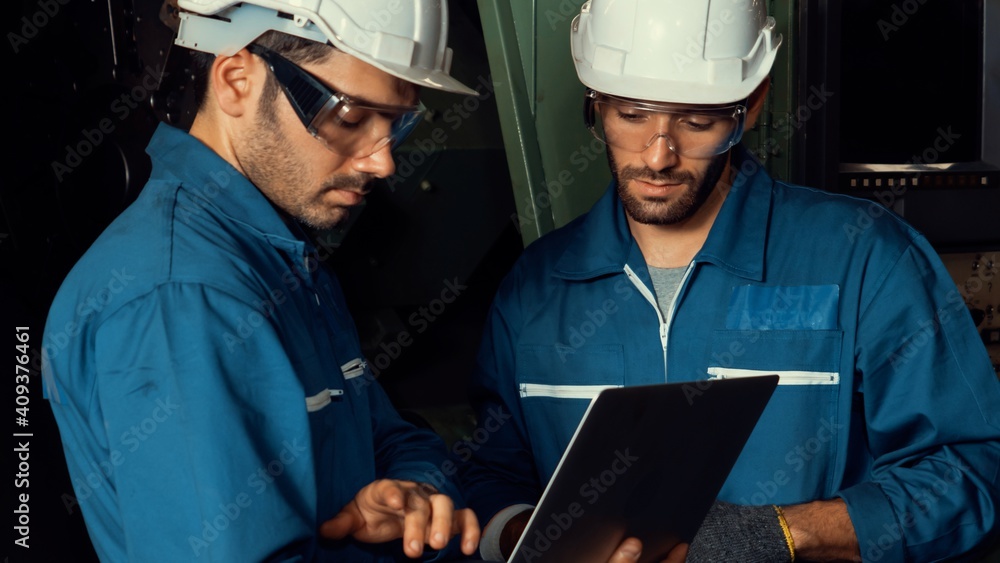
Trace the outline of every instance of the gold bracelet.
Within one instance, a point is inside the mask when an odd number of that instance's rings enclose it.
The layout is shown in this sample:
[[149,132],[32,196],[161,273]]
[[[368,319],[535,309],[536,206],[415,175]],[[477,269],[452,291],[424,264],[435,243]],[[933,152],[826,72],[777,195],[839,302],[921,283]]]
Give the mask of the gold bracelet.
[[779,522],[785,537],[786,543],[790,553],[790,561],[795,562],[795,548],[794,543],[789,526],[783,512],[782,508],[776,505],[773,505],[778,517]]

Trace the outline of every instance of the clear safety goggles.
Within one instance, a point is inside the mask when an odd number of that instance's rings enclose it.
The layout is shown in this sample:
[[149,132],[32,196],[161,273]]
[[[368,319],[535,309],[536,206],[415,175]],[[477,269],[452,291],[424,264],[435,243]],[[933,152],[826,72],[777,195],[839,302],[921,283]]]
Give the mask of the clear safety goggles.
[[256,44],[250,44],[247,49],[264,60],[305,127],[316,138],[331,152],[346,157],[363,158],[378,152],[387,146],[391,149],[403,141],[414,129],[422,117],[423,109],[422,105],[402,106],[380,104],[357,100],[327,87],[315,76],[273,51]]
[[585,123],[597,139],[615,148],[631,152],[642,152],[651,146],[661,137],[665,139],[668,147],[676,154],[693,158],[707,158],[726,152],[742,138],[747,109],[745,103],[722,106],[693,106],[625,99],[589,90],[585,96]]

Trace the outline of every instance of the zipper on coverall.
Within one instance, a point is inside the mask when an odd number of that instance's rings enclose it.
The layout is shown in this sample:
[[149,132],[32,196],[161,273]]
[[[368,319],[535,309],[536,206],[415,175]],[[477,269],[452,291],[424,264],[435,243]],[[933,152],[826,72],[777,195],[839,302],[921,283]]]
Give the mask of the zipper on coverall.
[[673,318],[677,302],[693,268],[693,260],[687,267],[670,304],[668,311],[668,317],[664,319],[653,293],[638,277],[628,264],[624,266],[624,271],[631,282],[650,304],[656,313],[659,321],[659,335],[662,351],[663,360],[664,382],[668,382],[667,365],[667,352],[669,331]]

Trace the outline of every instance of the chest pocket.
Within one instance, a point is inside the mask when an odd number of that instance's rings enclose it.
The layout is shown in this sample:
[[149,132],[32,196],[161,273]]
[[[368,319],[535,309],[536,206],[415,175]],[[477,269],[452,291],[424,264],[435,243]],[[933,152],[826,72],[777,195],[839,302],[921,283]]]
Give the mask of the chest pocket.
[[[843,336],[841,330],[728,330],[714,332],[712,346],[712,362],[708,369],[710,379],[726,379],[771,374],[779,375],[778,387],[761,417],[720,495],[731,502],[754,504],[798,502],[804,499],[829,497],[835,479],[833,474],[839,441],[846,438],[846,422],[838,419],[838,403],[843,390],[839,369]],[[761,490],[753,484],[780,481],[782,486]]]
[[[839,328],[839,287],[835,285],[798,286],[751,286],[733,288],[726,319],[726,330],[714,331],[708,375],[712,379],[726,379],[771,374],[779,375],[778,386],[721,493],[722,498],[746,504],[782,503],[829,496],[833,492],[838,442],[846,439],[847,423],[838,419],[838,404],[843,391],[840,372],[843,333]],[[759,487],[757,483],[777,483],[774,487]]]
[[559,345],[523,345],[518,347],[516,374],[521,406],[527,425],[531,430],[530,440],[542,482],[549,479],[591,401],[604,389],[622,387],[624,382],[624,358],[622,345],[583,346],[576,348]]

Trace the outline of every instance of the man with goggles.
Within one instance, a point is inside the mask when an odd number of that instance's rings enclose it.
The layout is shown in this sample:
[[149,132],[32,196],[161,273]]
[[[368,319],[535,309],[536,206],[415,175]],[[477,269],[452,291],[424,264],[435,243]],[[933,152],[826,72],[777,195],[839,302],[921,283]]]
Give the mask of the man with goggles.
[[[75,326],[72,339],[46,360],[46,384],[63,440],[69,469],[93,545],[102,561],[389,561],[474,554],[479,536],[478,521],[443,468],[446,460],[445,444],[431,431],[416,428],[397,414],[367,365],[339,283],[318,261],[318,252],[299,224],[331,228],[362,200],[371,181],[394,173],[391,151],[420,122],[419,87],[466,94],[475,92],[448,75],[447,8],[441,0],[180,0],[181,21],[176,44],[196,51],[202,98],[189,132],[160,124],[147,149],[154,163],[150,180],[138,198],[87,252],[64,283],[50,310],[48,328]],[[108,272],[123,272],[111,301],[83,312],[77,306],[108,290]],[[112,465],[103,486],[92,486],[93,467]],[[137,440],[130,430],[155,418],[156,428]],[[366,24],[385,12],[393,16],[377,29]]]
[[[739,139],[758,120],[767,94],[769,73],[781,41],[760,0],[586,0],[571,25],[571,47],[578,76],[585,87],[584,123],[606,147],[612,182],[590,212],[530,244],[498,291],[485,330],[470,395],[482,421],[492,411],[512,414],[462,465],[466,495],[485,526],[480,550],[492,560],[508,556],[592,398],[605,387],[690,382],[694,402],[711,380],[779,374],[779,385],[696,536],[671,553],[685,551],[688,562],[830,560],[936,561],[966,554],[986,543],[1000,526],[1000,390],[988,356],[945,267],[925,238],[877,204],[774,181]],[[643,545],[633,537],[620,547],[639,560]],[[677,463],[686,463],[687,452],[677,452]],[[646,553],[643,561],[665,555]]]
[[696,106],[627,99],[612,95],[599,93],[592,89],[587,91],[584,102],[585,124],[595,137],[606,144],[629,153],[643,153],[662,137],[670,150],[680,156],[698,159],[710,158],[727,152],[741,140],[747,110],[746,101],[736,104],[717,106]]
[[356,99],[327,87],[320,79],[268,48],[255,44],[250,44],[248,50],[266,61],[288,101],[307,130],[328,149],[335,154],[352,158],[365,158],[386,148],[393,148],[403,141],[419,123],[423,113],[420,105],[399,105],[379,104]]

